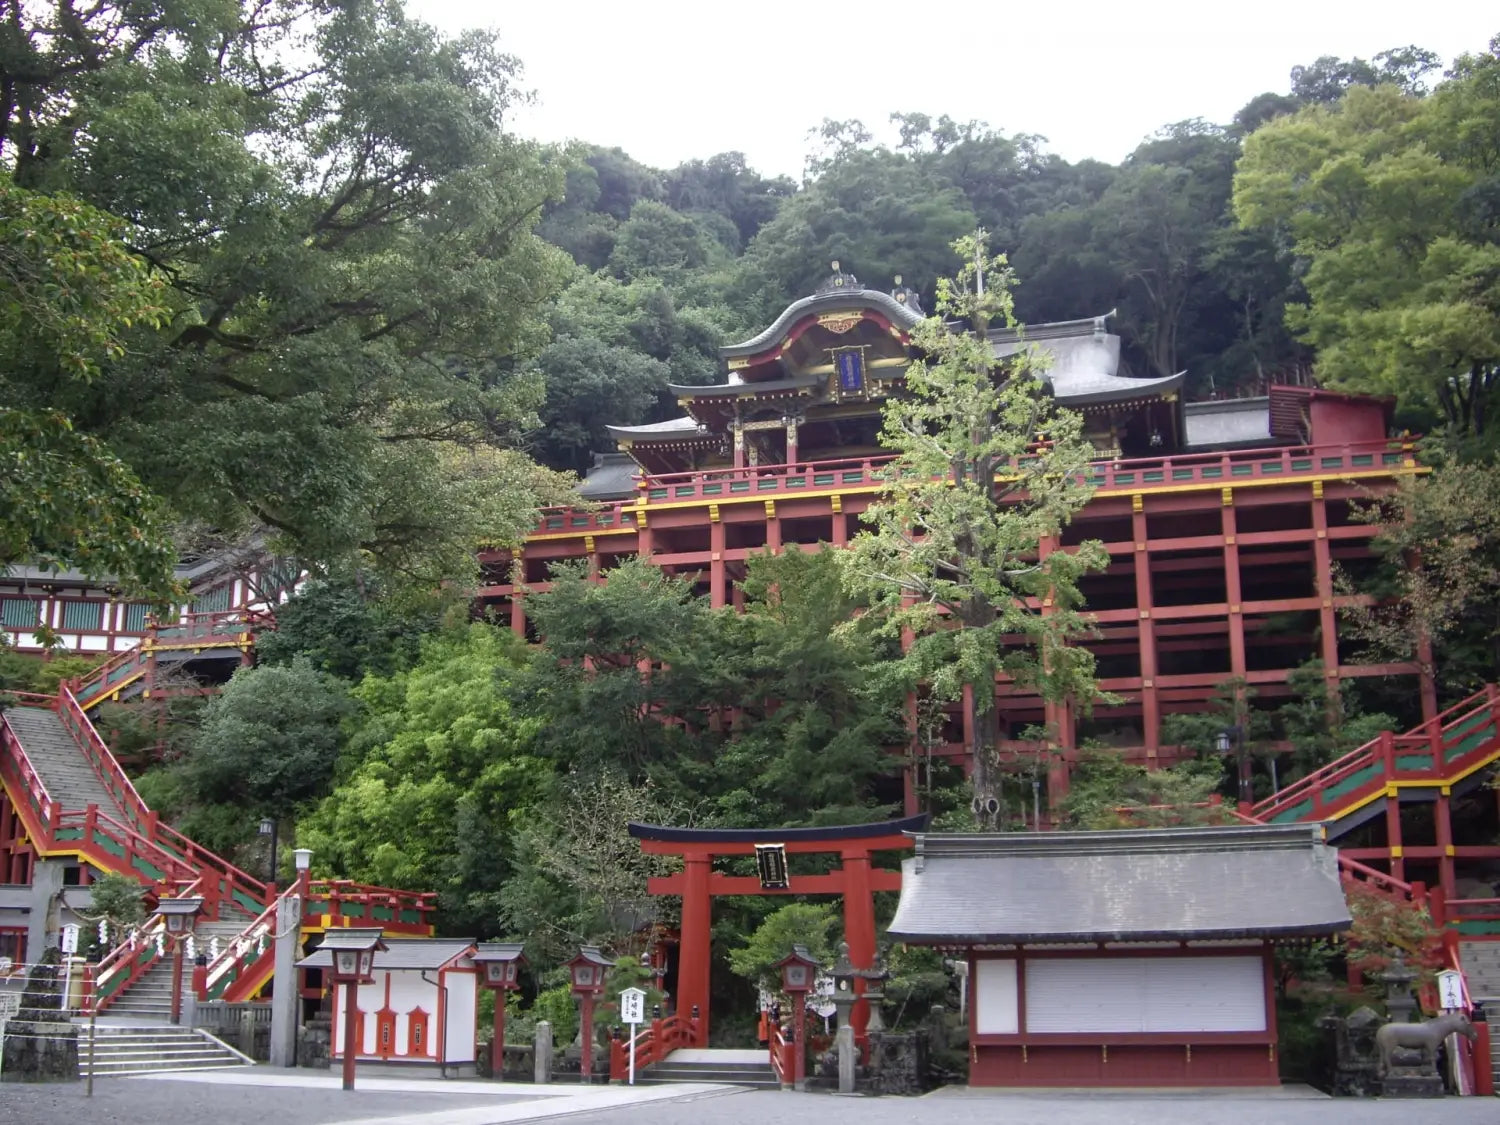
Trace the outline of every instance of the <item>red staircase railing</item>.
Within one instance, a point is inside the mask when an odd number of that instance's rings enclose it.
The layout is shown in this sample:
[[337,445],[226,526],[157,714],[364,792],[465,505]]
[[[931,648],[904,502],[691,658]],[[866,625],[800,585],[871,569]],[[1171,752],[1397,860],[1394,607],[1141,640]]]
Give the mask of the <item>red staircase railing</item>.
[[795,1083],[795,1043],[786,1034],[778,1020],[770,1020],[768,1047],[771,1066],[782,1088],[791,1088]]
[[1445,782],[1464,775],[1500,749],[1500,690],[1492,684],[1403,735],[1385,732],[1346,755],[1291,784],[1253,806],[1254,817],[1267,822],[1334,819],[1393,783],[1404,781]]
[[[675,1014],[664,1018],[654,1019],[636,1034],[636,1073],[638,1077],[645,1068],[666,1058],[673,1050],[691,1047],[695,1039],[698,1021]],[[621,1039],[610,1039],[610,1078],[614,1081],[626,1081],[629,1073],[629,1040]]]
[[164,625],[152,622],[139,646],[119,652],[84,676],[71,681],[70,688],[84,711],[111,697],[147,673],[154,652],[203,647],[243,648],[249,644],[251,629],[272,618],[267,614],[239,609],[237,610],[183,614],[176,623]]

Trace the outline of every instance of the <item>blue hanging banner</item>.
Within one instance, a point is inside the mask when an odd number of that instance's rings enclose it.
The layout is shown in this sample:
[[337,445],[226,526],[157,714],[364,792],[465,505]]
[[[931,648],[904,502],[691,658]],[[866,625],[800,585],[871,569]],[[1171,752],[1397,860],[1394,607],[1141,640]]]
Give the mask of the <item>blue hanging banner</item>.
[[862,350],[851,349],[836,352],[836,367],[840,392],[858,394],[864,392],[865,388]]

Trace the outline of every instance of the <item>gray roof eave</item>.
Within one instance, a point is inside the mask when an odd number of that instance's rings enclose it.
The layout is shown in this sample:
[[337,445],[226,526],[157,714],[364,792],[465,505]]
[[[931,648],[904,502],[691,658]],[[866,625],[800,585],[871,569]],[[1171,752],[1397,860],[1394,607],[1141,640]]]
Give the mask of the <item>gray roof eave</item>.
[[854,306],[874,309],[884,314],[903,330],[913,328],[925,318],[880,290],[850,289],[818,293],[794,302],[785,309],[771,325],[750,339],[721,347],[718,352],[724,358],[752,355],[764,350],[783,336],[792,323],[809,313],[824,309],[847,308]]

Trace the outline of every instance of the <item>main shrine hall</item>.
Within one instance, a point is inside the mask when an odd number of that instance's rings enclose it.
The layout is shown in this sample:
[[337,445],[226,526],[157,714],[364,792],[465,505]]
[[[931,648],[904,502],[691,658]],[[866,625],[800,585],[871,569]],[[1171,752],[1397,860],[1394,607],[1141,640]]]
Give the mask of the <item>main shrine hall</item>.
[[[1160,736],[1163,715],[1206,709],[1225,680],[1243,680],[1259,703],[1273,706],[1288,694],[1288,673],[1318,659],[1330,683],[1353,677],[1396,677],[1413,703],[1413,723],[1438,712],[1429,661],[1363,663],[1339,635],[1339,612],[1358,597],[1335,588],[1335,566],[1357,576],[1372,563],[1372,527],[1354,518],[1357,502],[1420,470],[1410,441],[1389,437],[1391,402],[1288,384],[1258,397],[1192,402],[1183,399],[1185,373],[1145,378],[1122,369],[1121,342],[1106,316],[989,332],[997,360],[1031,347],[1045,360],[1047,387],[1060,405],[1080,412],[1098,455],[1091,468],[1094,497],[1049,551],[1094,538],[1107,544],[1111,565],[1081,582],[1097,634],[1086,642],[1096,655],[1101,688],[1120,700],[1083,722],[1006,683],[997,684],[1001,717],[1012,738],[1028,725],[1049,722],[1064,750],[1047,781],[1053,800],[1066,791],[1068,756],[1085,736],[1144,764],[1169,764],[1183,753]],[[683,414],[666,422],[609,428],[619,450],[600,454],[580,490],[591,506],[546,512],[520,552],[486,551],[482,598],[524,635],[527,593],[547,589],[550,567],[562,560],[585,559],[597,573],[635,555],[689,581],[717,607],[743,604],[739,586],[752,554],[847,545],[881,486],[890,455],[879,445],[882,407],[917,360],[909,333],[925,316],[913,289],[869,289],[836,263],[831,277],[750,339],[723,347],[724,377],[717,385],[672,387]],[[955,705],[933,753],[961,759],[968,735]],[[917,810],[910,776],[906,808]]]

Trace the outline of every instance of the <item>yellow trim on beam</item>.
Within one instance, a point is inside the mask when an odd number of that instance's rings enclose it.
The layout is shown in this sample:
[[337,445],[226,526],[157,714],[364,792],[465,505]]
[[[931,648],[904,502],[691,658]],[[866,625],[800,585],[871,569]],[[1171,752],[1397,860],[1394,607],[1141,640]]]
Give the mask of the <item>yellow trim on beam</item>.
[[[1267,478],[1236,481],[1232,488],[1237,490],[1251,487],[1300,486],[1312,479],[1340,482],[1367,479],[1393,479],[1413,474],[1413,470],[1393,469],[1330,475],[1318,478],[1298,477]],[[1130,495],[1164,495],[1221,490],[1224,486],[1217,481],[1183,485],[1166,485],[1154,488],[1126,487],[1110,490],[1098,489],[1094,494],[1094,498]],[[824,498],[840,494],[880,492],[881,486],[846,486],[836,490],[782,491],[777,494],[778,499]],[[635,514],[645,510],[659,511],[673,509],[701,507],[711,500],[707,497],[683,501],[635,503],[620,509],[625,514]],[[763,502],[768,497],[751,493],[740,496],[715,496],[711,502],[730,504]],[[1421,474],[1431,471],[1419,467],[1415,472]]]

